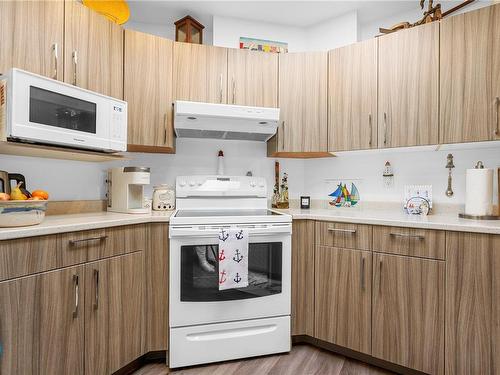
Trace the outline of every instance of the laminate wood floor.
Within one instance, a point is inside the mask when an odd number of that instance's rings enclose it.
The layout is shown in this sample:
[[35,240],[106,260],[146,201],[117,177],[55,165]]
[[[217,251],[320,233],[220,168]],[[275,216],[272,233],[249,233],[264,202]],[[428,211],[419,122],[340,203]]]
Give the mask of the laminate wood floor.
[[165,375],[169,374],[174,375],[388,375],[393,373],[320,349],[307,345],[294,345],[290,354],[274,355],[208,365],[192,367],[178,370],[169,370],[164,363],[152,363],[145,366],[139,370],[133,373],[133,375]]

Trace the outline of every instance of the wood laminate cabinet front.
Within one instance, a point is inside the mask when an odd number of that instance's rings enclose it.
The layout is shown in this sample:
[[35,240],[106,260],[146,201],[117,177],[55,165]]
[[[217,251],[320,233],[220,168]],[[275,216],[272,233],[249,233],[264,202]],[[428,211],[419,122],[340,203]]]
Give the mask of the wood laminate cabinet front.
[[279,102],[281,122],[276,137],[276,152],[295,152],[299,153],[316,152],[327,152],[327,118],[328,54],[324,52],[307,52],[305,53],[288,53],[279,55]]
[[314,336],[314,229],[315,231],[314,221],[306,220],[293,220],[292,237],[292,282],[291,289],[292,295],[291,299],[292,311],[291,315],[292,335],[303,335]]
[[131,30],[125,30],[124,63],[124,99],[128,104],[128,150],[146,152],[173,152],[175,143],[173,126],[172,91],[173,42],[167,39]]
[[445,278],[445,262],[441,261],[391,255],[373,254],[373,263],[372,356],[430,374],[444,374],[444,334]]
[[71,0],[65,0],[64,31],[64,78],[65,82],[93,91],[119,99],[123,99],[123,31],[122,27],[112,22],[103,16],[88,8],[77,1]]
[[333,247],[317,246],[315,256],[315,337],[322,340],[360,352],[371,354],[371,319],[372,307],[371,303],[372,293],[372,257],[371,252],[338,248]]
[[268,53],[263,53],[258,51],[254,51],[234,49],[228,49],[228,63],[227,86],[228,103],[231,104],[264,107],[277,107],[278,103],[278,54]]
[[447,232],[447,241],[446,250],[447,256],[446,279],[446,374],[451,375],[482,374],[500,374],[500,236],[470,233],[463,233]]
[[344,151],[377,148],[377,39],[372,39],[332,50],[329,53],[328,96],[328,151]]
[[168,350],[168,336],[169,328],[168,324],[169,292],[169,224],[161,223],[152,223],[150,226],[150,237],[148,249],[145,254],[145,259],[146,307],[146,352],[153,351]]
[[85,371],[89,374],[111,374],[144,354],[144,329],[145,325],[144,316],[144,276],[143,251],[99,261],[85,265]]
[[0,283],[0,294],[2,301],[0,305],[0,341],[3,351],[0,358],[0,374],[47,375],[84,374],[84,355],[83,276],[83,267],[79,266]]
[[441,23],[440,72],[440,143],[446,143],[481,141],[500,139],[500,40],[500,4],[443,19]]
[[390,34],[378,38],[379,49],[378,56],[378,147],[383,148],[435,144],[438,144],[439,101],[439,22],[428,24]]
[[63,42],[64,20],[64,0],[55,0],[53,1],[0,1],[0,74],[14,67],[59,80],[63,80]]
[[200,102],[217,103],[227,103],[227,48],[195,44],[175,42],[173,49],[173,77],[174,99]]

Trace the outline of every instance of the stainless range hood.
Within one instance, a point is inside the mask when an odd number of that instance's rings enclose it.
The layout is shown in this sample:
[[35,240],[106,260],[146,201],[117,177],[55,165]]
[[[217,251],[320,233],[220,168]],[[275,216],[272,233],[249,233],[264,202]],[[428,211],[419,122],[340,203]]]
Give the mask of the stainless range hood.
[[279,119],[279,109],[275,108],[255,107],[232,105],[182,101],[176,101],[174,104],[174,127],[177,137],[182,138],[203,138],[237,140],[259,141],[264,142],[270,139],[276,132]]

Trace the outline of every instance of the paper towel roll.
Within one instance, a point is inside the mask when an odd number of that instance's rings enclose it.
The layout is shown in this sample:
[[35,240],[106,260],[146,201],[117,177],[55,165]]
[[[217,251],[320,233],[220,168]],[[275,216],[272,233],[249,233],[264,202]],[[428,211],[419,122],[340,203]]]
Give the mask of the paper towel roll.
[[483,168],[485,169],[466,169],[466,189],[465,212],[468,215],[473,215],[477,216],[490,215],[493,213],[493,169]]

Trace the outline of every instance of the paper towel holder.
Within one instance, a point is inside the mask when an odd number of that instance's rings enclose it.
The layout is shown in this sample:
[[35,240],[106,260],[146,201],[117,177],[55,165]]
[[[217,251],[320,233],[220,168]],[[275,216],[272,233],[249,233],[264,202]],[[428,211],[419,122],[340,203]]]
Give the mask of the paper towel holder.
[[[458,214],[459,218],[462,218],[476,220],[500,220],[500,212],[499,213],[499,215],[469,215],[464,213],[460,213]],[[475,167],[475,169],[483,169],[484,165],[482,161],[478,161]],[[500,211],[500,168],[498,169],[499,177],[498,175],[499,185],[499,211]]]

